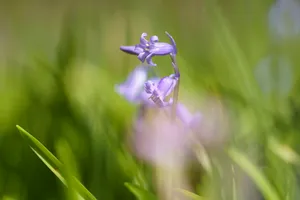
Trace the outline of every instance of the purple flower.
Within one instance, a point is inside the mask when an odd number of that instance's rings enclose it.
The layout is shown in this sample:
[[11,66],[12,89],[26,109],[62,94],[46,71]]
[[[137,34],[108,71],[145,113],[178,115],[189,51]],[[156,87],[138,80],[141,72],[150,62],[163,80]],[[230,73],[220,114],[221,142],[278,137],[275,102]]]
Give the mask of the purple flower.
[[[147,80],[149,67],[145,66],[140,66],[136,68],[130,74],[125,82],[121,84],[116,85],[115,87],[115,91],[119,94],[125,97],[129,102],[137,104],[144,104],[147,106],[157,106],[157,104],[151,99],[152,93],[150,93],[144,89],[145,82],[146,83],[150,83],[155,87],[154,92],[156,94],[160,93],[160,99],[161,97],[163,101],[165,99],[164,98],[170,94],[172,85],[172,81],[169,80],[169,78],[165,78],[161,79],[157,77],[155,77],[148,79]],[[172,104],[172,99],[170,99],[169,102],[160,101],[159,103],[160,107],[164,107]],[[160,91],[157,91],[156,87],[158,86],[160,89]]]
[[[200,113],[192,114],[184,104],[178,103],[176,106],[176,115],[178,120],[175,124],[171,117],[172,107],[170,106],[162,108],[158,107],[147,107],[145,111],[144,115],[139,115],[134,126],[135,134],[134,143],[135,151],[140,158],[157,165],[168,165],[174,161],[184,159],[185,156],[178,158],[179,154],[186,155],[190,153],[191,149],[190,150],[191,144],[196,141],[191,141],[189,135],[193,131],[200,126],[203,118]],[[165,76],[160,82],[164,81],[166,78]],[[153,89],[157,89],[156,85]],[[177,166],[180,163],[176,163]]]
[[[186,171],[187,164],[192,158],[192,147],[190,139],[188,136],[189,132],[180,121],[175,123],[166,112],[171,113],[171,107],[163,108],[147,108],[144,117],[139,117],[134,125],[134,131],[131,137],[133,151],[138,158],[157,168],[155,176],[156,180],[158,180],[158,192],[160,193],[161,199],[165,199],[165,192],[169,195],[174,192],[173,188],[190,188],[190,183],[187,177]],[[173,179],[169,182],[164,180]],[[174,194],[178,198],[178,193]]]
[[229,135],[228,117],[225,107],[214,98],[209,98],[208,101],[203,102],[204,106],[201,112],[192,112],[182,103],[178,103],[176,106],[176,122],[172,121],[171,114],[172,110],[171,106],[163,108],[155,107],[147,107],[143,115],[138,117],[134,126],[134,134],[133,143],[135,152],[138,157],[154,165],[179,167],[179,165],[184,165],[184,161],[186,161],[192,153],[194,144],[199,143],[209,150],[221,149],[225,145]]
[[159,42],[159,38],[156,36],[151,36],[149,41],[145,38],[147,35],[147,33],[142,33],[140,40],[140,43],[134,46],[121,46],[120,49],[125,52],[130,54],[137,55],[139,60],[142,62],[146,62],[151,66],[156,66],[156,64],[152,62],[152,57],[154,56],[175,55],[177,52],[176,44],[173,38],[170,34],[166,32],[167,35],[170,39],[171,44],[162,42]]
[[156,84],[156,83],[150,80],[145,83],[145,91],[146,93],[151,95],[150,98],[154,103],[160,107],[165,107],[166,105],[170,105],[173,103],[173,99],[171,98],[166,104],[165,100],[167,96],[168,97],[171,94],[175,87],[177,83],[178,79],[173,73],[172,75],[164,77]]
[[172,113],[170,107],[163,109],[155,107],[146,109],[146,113],[143,117],[139,117],[134,125],[134,132],[133,145],[136,155],[140,158],[146,161],[155,165],[164,166],[175,167],[179,167],[179,165],[184,165],[184,160],[189,152],[189,139],[187,136],[188,132],[184,125],[180,122],[174,123],[169,116],[168,113]]
[[136,68],[135,68],[133,72],[128,76],[127,80],[123,83],[115,86],[115,91],[119,94],[125,97],[128,101],[133,103],[137,103],[140,101],[139,97],[143,91],[143,86],[148,76],[148,67],[144,66],[140,66]]
[[288,39],[298,37],[300,36],[300,3],[296,0],[279,0],[275,1],[271,8],[269,12],[269,26],[271,35],[277,39],[277,40],[282,39]]

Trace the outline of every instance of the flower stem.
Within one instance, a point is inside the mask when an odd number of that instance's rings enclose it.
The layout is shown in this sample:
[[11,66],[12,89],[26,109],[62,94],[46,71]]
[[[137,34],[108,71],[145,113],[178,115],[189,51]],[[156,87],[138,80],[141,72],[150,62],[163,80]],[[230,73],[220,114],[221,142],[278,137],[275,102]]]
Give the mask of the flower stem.
[[178,99],[179,92],[180,78],[180,74],[179,69],[177,64],[175,55],[174,54],[170,54],[170,55],[172,62],[173,67],[175,74],[175,78],[178,80],[174,90],[173,96],[172,113],[172,117],[174,121],[176,118],[176,110]]

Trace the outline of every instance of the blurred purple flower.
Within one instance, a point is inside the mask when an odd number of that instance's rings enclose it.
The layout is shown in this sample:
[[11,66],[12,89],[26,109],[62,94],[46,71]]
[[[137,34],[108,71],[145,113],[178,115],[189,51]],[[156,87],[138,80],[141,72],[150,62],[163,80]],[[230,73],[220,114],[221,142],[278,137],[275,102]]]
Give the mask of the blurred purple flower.
[[141,100],[138,98],[143,90],[143,86],[148,76],[148,68],[145,66],[139,66],[132,71],[127,78],[127,80],[123,83],[115,86],[115,91],[119,94],[123,96],[130,102],[135,103],[137,103]]
[[184,104],[180,103],[178,103],[176,107],[176,112],[177,116],[185,125],[187,127],[192,129],[193,128],[197,125],[200,124],[201,118],[202,120],[202,114],[199,112],[197,112],[194,114],[191,113]]
[[300,3],[296,0],[277,0],[272,6],[269,12],[269,25],[271,34],[278,40],[278,39],[285,38],[291,38],[296,37],[300,35]]
[[146,110],[146,114],[142,118],[138,118],[134,126],[134,133],[133,144],[134,150],[136,154],[139,158],[157,166],[161,166],[174,168],[179,167],[184,164],[183,159],[184,161],[189,150],[189,140],[187,136],[188,131],[185,127],[181,122],[176,123],[169,117],[168,113],[172,113],[170,107],[164,108],[158,108],[153,107]]
[[[189,154],[191,153],[190,142],[188,137],[188,132],[181,122],[174,123],[167,113],[171,113],[171,107],[162,108],[154,107],[150,108],[148,107],[145,114],[141,117],[138,118],[134,125],[134,131],[131,139],[133,151],[138,158],[146,162],[156,168],[154,176],[157,178],[156,182],[159,195],[161,199],[171,199],[166,197],[173,193],[177,198],[179,194],[175,194],[174,188],[189,188],[190,184],[185,170],[188,162],[190,158]],[[173,179],[170,183],[169,179]]]
[[170,39],[171,44],[162,42],[159,42],[159,40],[157,36],[151,36],[149,41],[145,38],[147,35],[147,33],[142,33],[139,44],[132,46],[121,46],[120,49],[125,52],[130,54],[137,55],[139,60],[142,62],[146,62],[151,66],[156,66],[156,64],[152,62],[152,57],[154,56],[175,55],[177,52],[176,44],[173,38],[170,34],[166,32],[167,35]]
[[176,116],[177,118],[175,122],[171,119],[170,115],[172,111],[172,107],[158,108],[159,107],[146,108],[145,115],[139,116],[134,125],[134,133],[133,144],[135,152],[139,158],[155,165],[179,167],[186,161],[193,152],[193,145],[199,143],[208,149],[218,149],[223,147],[227,140],[228,136],[228,117],[222,104],[214,98],[209,98],[208,101],[204,102],[204,109],[199,112],[192,113],[184,104],[179,102],[176,106]]
[[156,107],[147,107],[144,114],[139,116],[134,126],[134,133],[133,144],[135,152],[139,158],[156,165],[172,167],[179,167],[184,164],[183,160],[188,159],[186,155],[190,154],[193,141],[189,138],[192,128],[197,128],[201,125],[202,117],[201,113],[192,114],[183,103],[178,103],[176,107],[177,120],[175,123],[171,117],[172,110],[171,106],[162,108]]
[[219,102],[214,99],[209,98],[203,105],[205,109],[200,112],[193,113],[182,103],[177,103],[176,108],[176,112],[177,118],[175,122],[171,117],[172,107],[159,108],[157,107],[147,107],[144,111],[144,115],[139,115],[134,125],[133,135],[131,135],[133,151],[138,158],[146,162],[156,168],[154,176],[155,176],[159,195],[161,199],[173,199],[179,195],[174,192],[174,188],[181,188],[192,189],[192,183],[187,174],[189,165],[194,162],[196,158],[202,164],[205,169],[210,170],[210,165],[203,155],[208,155],[203,150],[207,151],[212,150],[215,152],[216,148],[222,151],[227,137],[225,137],[228,130],[224,122],[224,110]]

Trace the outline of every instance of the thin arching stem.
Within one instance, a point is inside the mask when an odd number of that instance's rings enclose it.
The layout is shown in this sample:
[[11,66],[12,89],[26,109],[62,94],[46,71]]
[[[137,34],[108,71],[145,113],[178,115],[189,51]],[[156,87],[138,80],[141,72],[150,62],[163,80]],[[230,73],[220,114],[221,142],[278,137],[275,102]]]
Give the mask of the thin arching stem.
[[175,55],[171,54],[170,55],[172,62],[173,67],[175,74],[175,76],[178,80],[173,93],[173,99],[172,112],[172,116],[173,120],[176,119],[176,111],[178,99],[179,92],[180,78],[180,74],[179,69],[177,64]]

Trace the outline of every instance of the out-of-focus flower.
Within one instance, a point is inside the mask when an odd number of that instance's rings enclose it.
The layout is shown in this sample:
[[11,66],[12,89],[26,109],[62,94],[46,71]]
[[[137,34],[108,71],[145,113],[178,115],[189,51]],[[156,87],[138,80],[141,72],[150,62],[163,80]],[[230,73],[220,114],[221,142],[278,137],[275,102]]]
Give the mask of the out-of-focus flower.
[[[176,121],[173,121],[171,117],[172,110],[171,106],[162,108],[156,107],[146,108],[145,114],[138,118],[134,126],[134,143],[135,151],[140,158],[156,165],[169,166],[178,159],[181,157],[176,157],[182,155],[185,159],[189,159],[186,156],[192,153],[192,147],[196,142],[208,148],[222,148],[223,144],[227,141],[228,131],[228,116],[224,106],[220,101],[214,98],[208,98],[207,101],[203,102],[203,109],[193,113],[184,104],[179,102],[176,106]],[[175,156],[175,158],[170,158],[170,156]]]
[[300,36],[300,4],[298,1],[294,0],[277,0],[272,6],[269,12],[269,24],[271,35],[275,37],[277,40],[282,38],[284,39],[288,39]]
[[143,115],[143,118],[139,118],[134,125],[134,133],[133,144],[136,155],[141,159],[146,161],[156,166],[166,167],[170,168],[174,168],[179,167],[185,163],[181,161],[185,159],[188,152],[189,144],[189,140],[187,136],[188,131],[183,123],[179,121],[175,123],[171,119],[169,113],[171,113],[170,107],[164,108],[158,108],[153,107],[146,109],[146,114]]
[[[172,75],[164,77],[156,84],[156,83],[150,80],[145,83],[145,92],[151,95],[150,98],[155,104],[161,107],[165,106],[166,104],[165,100],[173,91],[177,83],[178,79],[173,73]],[[172,104],[173,100],[172,97],[167,104],[169,105]]]
[[202,114],[199,112],[197,112],[194,114],[191,113],[184,104],[180,103],[178,103],[176,107],[176,113],[178,118],[184,123],[186,127],[191,128],[192,128],[197,125],[200,124],[202,118]]
[[185,159],[187,154],[190,154],[192,141],[190,140],[189,135],[192,129],[191,125],[201,125],[202,116],[200,113],[192,114],[184,104],[178,102],[176,112],[177,117],[175,123],[171,117],[172,108],[170,106],[162,108],[156,107],[146,108],[144,115],[138,118],[134,126],[134,148],[138,157],[155,165],[162,166],[167,166],[169,167],[176,163],[175,167],[179,167],[184,164],[177,160]]
[[129,102],[136,103],[137,103],[140,101],[139,97],[141,94],[143,90],[143,86],[148,76],[148,67],[144,66],[138,66],[140,67],[136,67],[127,78],[127,80],[123,83],[115,86],[115,91],[126,98]]
[[[226,117],[224,109],[220,103],[211,98],[204,102],[203,107],[206,109],[201,109],[201,112],[192,112],[185,104],[178,102],[176,106],[176,119],[171,118],[172,108],[171,106],[162,108],[156,107],[148,107],[144,110],[144,114],[139,116],[134,123],[134,127],[132,141],[133,150],[137,157],[151,164],[159,169],[165,169],[164,173],[157,175],[160,179],[164,179],[165,173],[172,176],[172,183],[167,183],[171,193],[175,187],[184,187],[188,188],[190,183],[185,172],[185,170],[188,164],[195,159],[195,147],[199,143],[205,147],[214,147],[221,148],[225,145],[222,145],[226,139],[226,133],[228,133],[228,129],[226,125]],[[164,193],[169,191],[160,191]],[[163,183],[159,186],[162,187]]]
[[158,107],[147,107],[143,116],[138,118],[135,123],[132,140],[131,140],[134,153],[138,158],[156,167],[155,173],[155,179],[157,186],[159,196],[163,199],[175,199],[171,197],[177,196],[175,197],[178,198],[178,194],[173,190],[176,188],[190,188],[190,184],[185,170],[190,157],[190,140],[188,136],[188,132],[185,125],[179,120],[175,122],[170,118],[171,111],[171,107],[160,108]]
[[170,34],[166,32],[167,36],[170,38],[171,44],[162,42],[159,42],[159,38],[156,36],[151,36],[149,41],[145,38],[147,35],[147,33],[142,33],[139,44],[132,46],[121,46],[120,49],[125,52],[130,54],[137,55],[139,60],[142,62],[146,62],[151,66],[156,66],[156,64],[152,62],[152,57],[154,56],[175,55],[177,52],[176,44],[173,38]]

